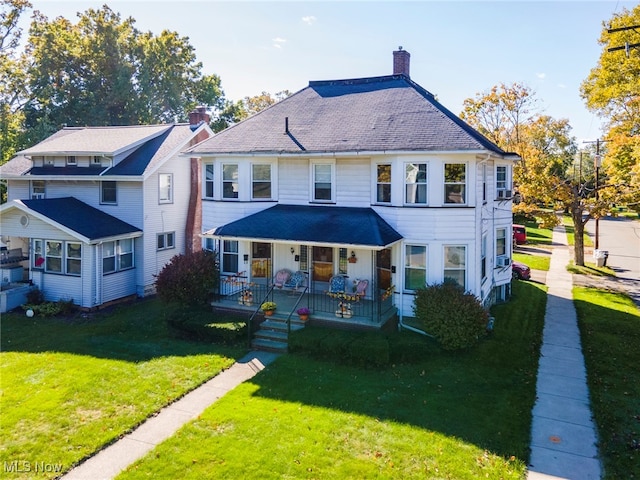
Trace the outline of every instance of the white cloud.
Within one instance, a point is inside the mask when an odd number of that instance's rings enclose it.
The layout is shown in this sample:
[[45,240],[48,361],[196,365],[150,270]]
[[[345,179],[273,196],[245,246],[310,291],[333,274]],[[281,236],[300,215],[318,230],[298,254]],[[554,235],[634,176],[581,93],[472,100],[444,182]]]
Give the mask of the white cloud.
[[546,75],[545,73],[536,73],[536,77],[542,80],[545,79]]
[[559,87],[557,88],[565,89],[568,87],[564,84],[561,83],[557,85]]
[[306,16],[302,17],[302,21],[307,24],[310,25],[311,25],[316,22],[316,17],[311,15],[310,16]]
[[277,37],[272,39],[274,49],[275,48],[281,49],[282,48],[282,44],[286,43],[286,39],[279,37]]

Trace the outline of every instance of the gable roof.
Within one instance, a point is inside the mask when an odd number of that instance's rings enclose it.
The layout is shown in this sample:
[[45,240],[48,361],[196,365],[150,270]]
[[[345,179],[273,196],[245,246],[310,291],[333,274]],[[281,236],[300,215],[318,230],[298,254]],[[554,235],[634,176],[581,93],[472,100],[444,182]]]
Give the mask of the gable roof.
[[205,233],[207,235],[222,237],[290,241],[351,246],[386,247],[404,238],[371,208],[363,208],[324,206],[311,206],[279,204]]
[[39,217],[50,221],[77,237],[88,243],[102,239],[127,236],[138,236],[142,234],[141,230],[121,220],[91,206],[73,197],[62,197],[64,198],[40,199],[15,201],[15,205],[20,208],[20,204],[24,205],[23,211],[31,211]]
[[414,82],[405,74],[357,79],[310,82],[308,86],[280,102],[194,146],[187,151],[194,154],[278,154],[410,151],[489,151],[502,155],[506,153],[439,103],[432,94]]
[[104,155],[113,156],[158,135],[166,130],[170,125],[146,125],[142,126],[118,126],[96,127],[66,127],[35,145],[20,152],[23,155]]

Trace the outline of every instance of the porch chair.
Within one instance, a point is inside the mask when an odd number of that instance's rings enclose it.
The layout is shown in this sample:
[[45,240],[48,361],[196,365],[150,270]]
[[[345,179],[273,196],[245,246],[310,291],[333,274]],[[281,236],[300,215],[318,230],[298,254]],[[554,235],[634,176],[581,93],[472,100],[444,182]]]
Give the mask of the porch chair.
[[359,280],[356,286],[355,291],[355,295],[359,297],[365,297],[366,295],[366,290],[368,286],[368,280],[364,279],[360,280]]
[[298,270],[284,283],[283,287],[291,289],[295,292],[301,287],[304,286],[305,280],[305,275],[303,271]]
[[329,293],[345,293],[345,276],[341,275],[335,275],[330,278],[329,285]]
[[283,288],[285,285],[289,280],[291,276],[291,272],[286,269],[282,269],[277,272],[276,273],[274,277],[274,287],[279,288]]

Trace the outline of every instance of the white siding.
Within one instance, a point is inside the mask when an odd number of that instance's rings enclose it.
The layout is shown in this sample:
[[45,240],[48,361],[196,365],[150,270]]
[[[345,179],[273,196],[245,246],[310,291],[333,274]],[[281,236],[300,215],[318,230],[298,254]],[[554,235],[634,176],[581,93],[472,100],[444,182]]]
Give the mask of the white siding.
[[352,207],[369,207],[371,203],[371,158],[350,158],[348,159],[338,159],[336,165],[336,202],[339,206]]

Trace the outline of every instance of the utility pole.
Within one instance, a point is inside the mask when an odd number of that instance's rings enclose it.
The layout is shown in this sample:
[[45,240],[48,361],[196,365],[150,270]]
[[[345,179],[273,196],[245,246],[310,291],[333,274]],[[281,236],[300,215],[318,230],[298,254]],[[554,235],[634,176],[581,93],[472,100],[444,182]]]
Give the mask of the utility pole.
[[[600,144],[608,140],[602,140],[598,139],[595,141],[586,141],[582,143],[596,143],[596,154],[594,158],[595,178],[595,191],[596,205],[599,201],[599,170],[601,166]],[[597,215],[595,218],[595,250],[599,250],[599,218]]]
[[[607,52],[612,52],[616,51],[625,50],[626,57],[628,58],[630,54],[630,49],[633,48],[640,47],[640,43],[634,43],[630,44],[627,40],[623,46],[619,46],[608,48]],[[640,29],[640,25],[633,25],[631,26],[607,29],[607,31],[609,34],[622,31],[633,30]]]

